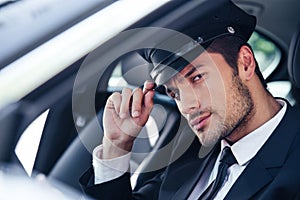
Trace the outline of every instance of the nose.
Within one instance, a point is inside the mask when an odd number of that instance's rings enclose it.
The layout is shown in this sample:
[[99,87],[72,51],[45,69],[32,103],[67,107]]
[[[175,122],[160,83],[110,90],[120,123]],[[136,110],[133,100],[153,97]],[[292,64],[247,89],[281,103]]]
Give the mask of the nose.
[[180,110],[182,114],[191,114],[193,113],[200,108],[200,100],[199,98],[194,91],[189,88],[190,89],[181,90],[180,93],[179,110]]

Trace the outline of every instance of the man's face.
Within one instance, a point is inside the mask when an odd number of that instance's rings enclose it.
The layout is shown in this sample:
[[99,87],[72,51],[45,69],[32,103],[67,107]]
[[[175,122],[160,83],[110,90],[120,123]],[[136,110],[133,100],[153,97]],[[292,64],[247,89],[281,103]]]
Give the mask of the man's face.
[[174,98],[181,113],[187,119],[190,126],[201,142],[205,146],[210,146],[215,144],[220,138],[227,137],[236,130],[242,128],[247,122],[247,117],[253,108],[253,102],[247,86],[243,84],[240,78],[227,63],[221,54],[204,52],[191,63],[193,64],[187,66],[168,82],[165,86],[168,94]]

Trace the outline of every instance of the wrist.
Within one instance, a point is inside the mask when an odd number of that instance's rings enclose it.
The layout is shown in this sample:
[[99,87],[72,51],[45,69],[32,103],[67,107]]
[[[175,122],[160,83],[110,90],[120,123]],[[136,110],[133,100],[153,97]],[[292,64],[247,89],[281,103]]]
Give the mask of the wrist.
[[104,136],[102,141],[103,147],[102,158],[105,159],[111,159],[126,155],[127,154],[132,151],[131,150],[133,145],[133,141],[127,141],[127,142],[116,140],[111,140],[107,138]]

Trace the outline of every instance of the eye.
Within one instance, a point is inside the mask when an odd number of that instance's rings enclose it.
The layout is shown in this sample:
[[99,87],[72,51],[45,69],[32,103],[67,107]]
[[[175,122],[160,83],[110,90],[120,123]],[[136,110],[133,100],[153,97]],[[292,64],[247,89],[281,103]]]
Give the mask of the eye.
[[166,92],[168,96],[174,99],[179,100],[179,92],[176,90],[174,90],[166,89]]
[[200,74],[199,74],[193,77],[192,80],[194,82],[198,81],[202,79],[204,75],[204,73]]

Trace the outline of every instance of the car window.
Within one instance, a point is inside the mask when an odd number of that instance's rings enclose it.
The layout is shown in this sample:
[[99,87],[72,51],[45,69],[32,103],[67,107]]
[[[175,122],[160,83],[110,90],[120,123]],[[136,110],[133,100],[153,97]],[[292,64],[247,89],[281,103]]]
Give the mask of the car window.
[[128,86],[128,82],[122,77],[121,64],[118,64],[115,68],[110,78],[108,83],[109,89],[110,90],[114,90],[114,88],[126,87]]
[[[167,0],[162,1],[150,1],[146,3],[138,1],[117,1],[93,14],[90,12],[85,15],[74,11],[75,14],[81,16],[81,20],[70,23],[66,30],[56,36],[52,35],[50,39],[39,46],[35,48],[31,47],[29,53],[23,52],[25,55],[15,61],[9,61],[10,65],[2,64],[6,68],[0,70],[0,85],[2,93],[0,100],[0,109],[10,104],[18,101],[35,90],[39,90],[40,86],[58,74],[64,71],[76,61],[92,51],[97,47],[143,17],[165,4]],[[22,164],[28,173],[31,174],[36,156],[48,111],[47,111],[32,122],[19,140],[15,151]],[[108,27],[111,24],[108,19],[114,19],[117,17],[124,20],[114,21],[113,26]],[[113,77],[120,77],[120,68],[117,68]],[[136,9],[129,15],[126,8]],[[68,54],[63,49],[72,49],[72,53]],[[56,52],[65,52],[65,53],[56,56],[52,54]],[[81,46],[78,50],[75,50],[72,45]],[[97,8],[93,8],[93,12],[103,7],[99,5]],[[21,43],[15,42],[16,46],[20,47]],[[58,16],[59,21],[63,24],[62,19]],[[126,17],[120,17],[122,12]],[[95,30],[88,30],[97,28],[99,32]],[[89,42],[82,40],[86,38]],[[21,81],[16,83],[15,79]],[[58,6],[61,10],[64,7]],[[110,4],[110,0],[105,5]],[[97,22],[97,26],[92,24]],[[107,27],[104,31],[102,27]],[[40,67],[42,62],[44,67]],[[83,36],[84,33],[89,36]],[[31,12],[30,8],[27,12]],[[74,37],[67,36],[69,34]],[[37,38],[32,36],[34,40]],[[78,4],[83,3],[78,1]],[[25,80],[23,77],[27,77]],[[57,59],[52,59],[54,57]]]
[[254,32],[249,40],[249,43],[253,49],[256,58],[264,78],[266,78],[275,70],[279,63],[281,58],[281,52],[277,45],[269,39],[257,32]]
[[16,146],[15,152],[18,158],[19,159],[28,175],[31,175],[38,148],[44,127],[48,113],[49,113],[49,109],[48,109],[34,120],[27,128],[22,135],[18,142]]

